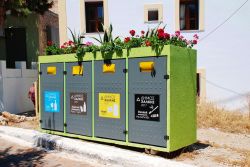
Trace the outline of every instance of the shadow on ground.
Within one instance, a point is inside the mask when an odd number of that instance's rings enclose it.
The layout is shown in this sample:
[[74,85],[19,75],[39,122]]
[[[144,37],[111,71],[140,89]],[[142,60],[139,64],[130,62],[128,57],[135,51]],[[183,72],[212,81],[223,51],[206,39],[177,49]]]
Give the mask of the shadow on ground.
[[[115,144],[102,142],[96,141],[89,141],[87,142],[93,143],[97,143],[105,145],[107,145],[123,149],[137,152],[142,153],[150,154],[153,155],[169,159],[173,159],[176,158],[185,153],[192,153],[201,150],[205,149],[211,145],[204,143],[198,142],[186,147],[180,149],[170,153],[162,152],[157,151],[148,149],[132,147],[128,146],[124,146]],[[71,137],[70,138],[78,139],[80,140],[82,139]]]
[[18,113],[17,115],[29,117],[35,117],[36,115],[35,110],[30,110],[32,111],[21,112],[23,113]]
[[9,167],[7,166],[16,167],[23,166],[27,167],[38,166],[43,166],[43,164],[42,160],[45,155],[45,152],[40,150],[30,149],[19,149],[14,153],[12,153],[12,147],[9,147],[3,150],[0,150],[0,167]]

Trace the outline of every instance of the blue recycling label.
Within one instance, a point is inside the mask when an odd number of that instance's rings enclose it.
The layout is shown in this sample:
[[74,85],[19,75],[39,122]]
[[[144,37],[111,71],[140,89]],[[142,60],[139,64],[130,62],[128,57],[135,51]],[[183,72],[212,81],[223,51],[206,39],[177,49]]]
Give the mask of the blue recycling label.
[[46,91],[44,92],[45,106],[45,112],[60,112],[60,92],[58,91]]

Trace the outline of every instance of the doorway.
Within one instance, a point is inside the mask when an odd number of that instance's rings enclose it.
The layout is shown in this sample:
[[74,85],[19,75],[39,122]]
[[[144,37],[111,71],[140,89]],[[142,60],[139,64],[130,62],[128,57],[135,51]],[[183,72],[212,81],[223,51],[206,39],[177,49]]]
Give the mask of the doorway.
[[5,29],[6,47],[6,67],[9,68],[15,68],[15,61],[23,61],[27,62],[27,57],[26,38],[26,32],[25,28],[7,28]]

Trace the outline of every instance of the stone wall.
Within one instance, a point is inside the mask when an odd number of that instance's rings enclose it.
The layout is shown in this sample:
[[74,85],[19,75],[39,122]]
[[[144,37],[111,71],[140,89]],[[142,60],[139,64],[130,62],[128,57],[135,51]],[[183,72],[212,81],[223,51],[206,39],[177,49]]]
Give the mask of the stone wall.
[[50,39],[47,39],[48,27],[50,27],[49,32],[50,30],[51,37],[50,41],[51,40],[55,43],[59,44],[59,27],[58,14],[54,13],[51,11],[46,11],[44,15],[40,15],[39,18],[38,25],[39,39],[39,51],[40,55],[44,55],[45,54],[44,51],[47,45],[47,41]]

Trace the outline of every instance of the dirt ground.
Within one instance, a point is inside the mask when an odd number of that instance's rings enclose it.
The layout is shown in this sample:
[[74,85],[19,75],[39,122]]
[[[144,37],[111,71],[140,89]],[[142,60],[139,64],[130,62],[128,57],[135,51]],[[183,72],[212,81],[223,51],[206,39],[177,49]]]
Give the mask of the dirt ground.
[[205,167],[218,166],[225,167],[232,166],[237,167],[235,166],[244,167],[250,167],[250,134],[240,134],[226,133],[212,128],[210,129],[199,129],[197,131],[199,143],[195,144],[192,146],[188,147],[186,152],[182,153],[180,156],[175,158],[178,161],[194,165]]

